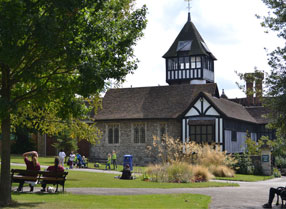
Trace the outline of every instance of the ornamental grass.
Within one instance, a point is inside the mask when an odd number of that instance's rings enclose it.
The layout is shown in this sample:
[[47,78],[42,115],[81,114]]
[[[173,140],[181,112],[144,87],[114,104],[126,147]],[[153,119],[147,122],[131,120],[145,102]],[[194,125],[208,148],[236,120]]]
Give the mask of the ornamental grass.
[[205,144],[198,144],[192,141],[184,143],[171,137],[166,137],[162,138],[154,138],[153,145],[146,148],[152,157],[153,154],[154,159],[160,159],[160,164],[152,165],[147,168],[145,175],[149,177],[149,180],[157,182],[176,182],[180,183],[187,182],[208,181],[215,176],[222,177],[233,177],[235,172],[232,168],[236,162],[235,159],[220,150],[220,146]]

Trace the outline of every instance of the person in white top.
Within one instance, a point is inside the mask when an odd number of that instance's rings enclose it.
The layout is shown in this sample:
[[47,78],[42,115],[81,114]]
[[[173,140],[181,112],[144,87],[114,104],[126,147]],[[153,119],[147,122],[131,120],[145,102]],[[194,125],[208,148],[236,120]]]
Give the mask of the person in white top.
[[64,167],[64,163],[66,155],[64,151],[61,149],[59,153],[59,165],[60,165]]

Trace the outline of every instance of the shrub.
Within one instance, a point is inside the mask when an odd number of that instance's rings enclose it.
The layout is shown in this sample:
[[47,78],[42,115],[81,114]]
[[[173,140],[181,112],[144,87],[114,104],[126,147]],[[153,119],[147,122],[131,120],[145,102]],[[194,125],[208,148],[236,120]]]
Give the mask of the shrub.
[[224,165],[219,165],[217,166],[213,165],[209,167],[210,172],[215,176],[218,177],[234,177],[235,171],[232,169]]
[[[150,155],[154,157],[154,159],[160,159],[163,164],[173,165],[175,162],[174,168],[171,169],[171,171],[166,170],[166,172],[172,172],[172,181],[182,181],[175,179],[177,175],[182,173],[180,170],[183,164],[178,165],[178,162],[183,162],[194,165],[201,165],[205,167],[203,168],[208,168],[212,166],[218,167],[221,166],[220,170],[210,169],[211,173],[213,171],[221,176],[221,175],[232,176],[234,172],[232,169],[236,163],[236,160],[230,155],[228,155],[220,150],[220,146],[215,145],[203,144],[198,144],[192,141],[183,143],[182,141],[174,139],[170,137],[166,137],[163,139],[161,139],[154,137],[153,144],[152,146],[148,146],[147,149]],[[154,167],[151,172],[155,172],[156,173],[153,178],[156,179],[160,176],[160,181],[164,178],[168,178],[161,172],[165,172],[164,168],[160,168]],[[229,166],[229,169],[225,168]]]
[[236,173],[245,174],[253,174],[254,172],[254,166],[250,158],[250,156],[245,153],[241,154],[241,155],[237,153],[237,154],[234,155],[234,156],[237,161],[237,163],[235,165],[235,170],[238,172]]
[[281,177],[281,173],[277,168],[273,168],[273,176],[277,178],[279,177],[280,178]]
[[214,177],[206,167],[199,165],[194,165],[196,166],[192,166],[193,176],[193,177],[192,181],[195,182],[204,181],[208,181],[213,178],[214,178]]
[[189,164],[182,162],[178,162],[174,161],[173,163],[169,163],[161,165],[152,165],[147,167],[144,174],[145,177],[148,176],[150,181],[157,182],[168,182],[185,183],[190,182],[193,176],[191,167]]
[[199,151],[197,155],[198,155],[198,160],[197,164],[198,164],[202,165],[206,167],[224,165],[224,166],[233,167],[236,162],[236,160],[232,157],[231,156],[226,154],[226,152],[221,151],[220,148],[213,145],[204,144]]
[[280,168],[286,168],[286,161],[285,157],[280,156],[276,156],[275,159],[275,166],[279,167]]
[[165,168],[163,166],[158,164],[159,165],[152,165],[148,166],[146,170],[145,169],[145,173],[144,175],[149,177],[149,180],[153,182],[167,182],[167,176],[166,171],[162,170]]
[[190,182],[193,175],[192,169],[190,165],[184,162],[173,162],[173,163],[167,166],[168,178],[168,182],[185,183],[186,183]]

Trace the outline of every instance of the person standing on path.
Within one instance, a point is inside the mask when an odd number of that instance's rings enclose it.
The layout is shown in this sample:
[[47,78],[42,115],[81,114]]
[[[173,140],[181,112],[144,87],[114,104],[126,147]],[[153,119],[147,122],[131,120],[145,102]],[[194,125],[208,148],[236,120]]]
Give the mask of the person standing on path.
[[[31,151],[29,152],[25,152],[23,155],[24,161],[26,165],[26,170],[30,170],[39,171],[40,169],[40,165],[38,161],[38,153],[35,151]],[[20,192],[22,191],[24,183],[24,181],[21,181],[18,186],[17,191]],[[30,192],[33,192],[34,188],[34,186],[33,184],[29,184],[30,188]],[[28,156],[31,156],[31,162],[28,158]]]
[[113,150],[111,159],[112,161],[114,171],[116,168],[117,170],[117,156],[115,150]]
[[75,157],[76,157],[73,151],[71,151],[71,154],[69,156],[69,161],[68,161],[70,169],[72,169],[74,164]]
[[112,154],[108,153],[107,161],[105,169],[106,171],[108,166],[109,170],[112,168],[110,168],[111,162],[111,155]]
[[66,155],[64,151],[63,150],[62,148],[59,153],[59,164],[63,167],[64,167],[64,163]]

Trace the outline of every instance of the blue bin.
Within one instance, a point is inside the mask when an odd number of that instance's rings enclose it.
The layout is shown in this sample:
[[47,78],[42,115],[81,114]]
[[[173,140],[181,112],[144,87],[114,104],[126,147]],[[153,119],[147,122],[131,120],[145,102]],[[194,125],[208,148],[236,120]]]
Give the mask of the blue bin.
[[131,172],[133,169],[133,156],[131,155],[124,155],[123,164],[124,169],[125,168],[126,164],[129,164]]

